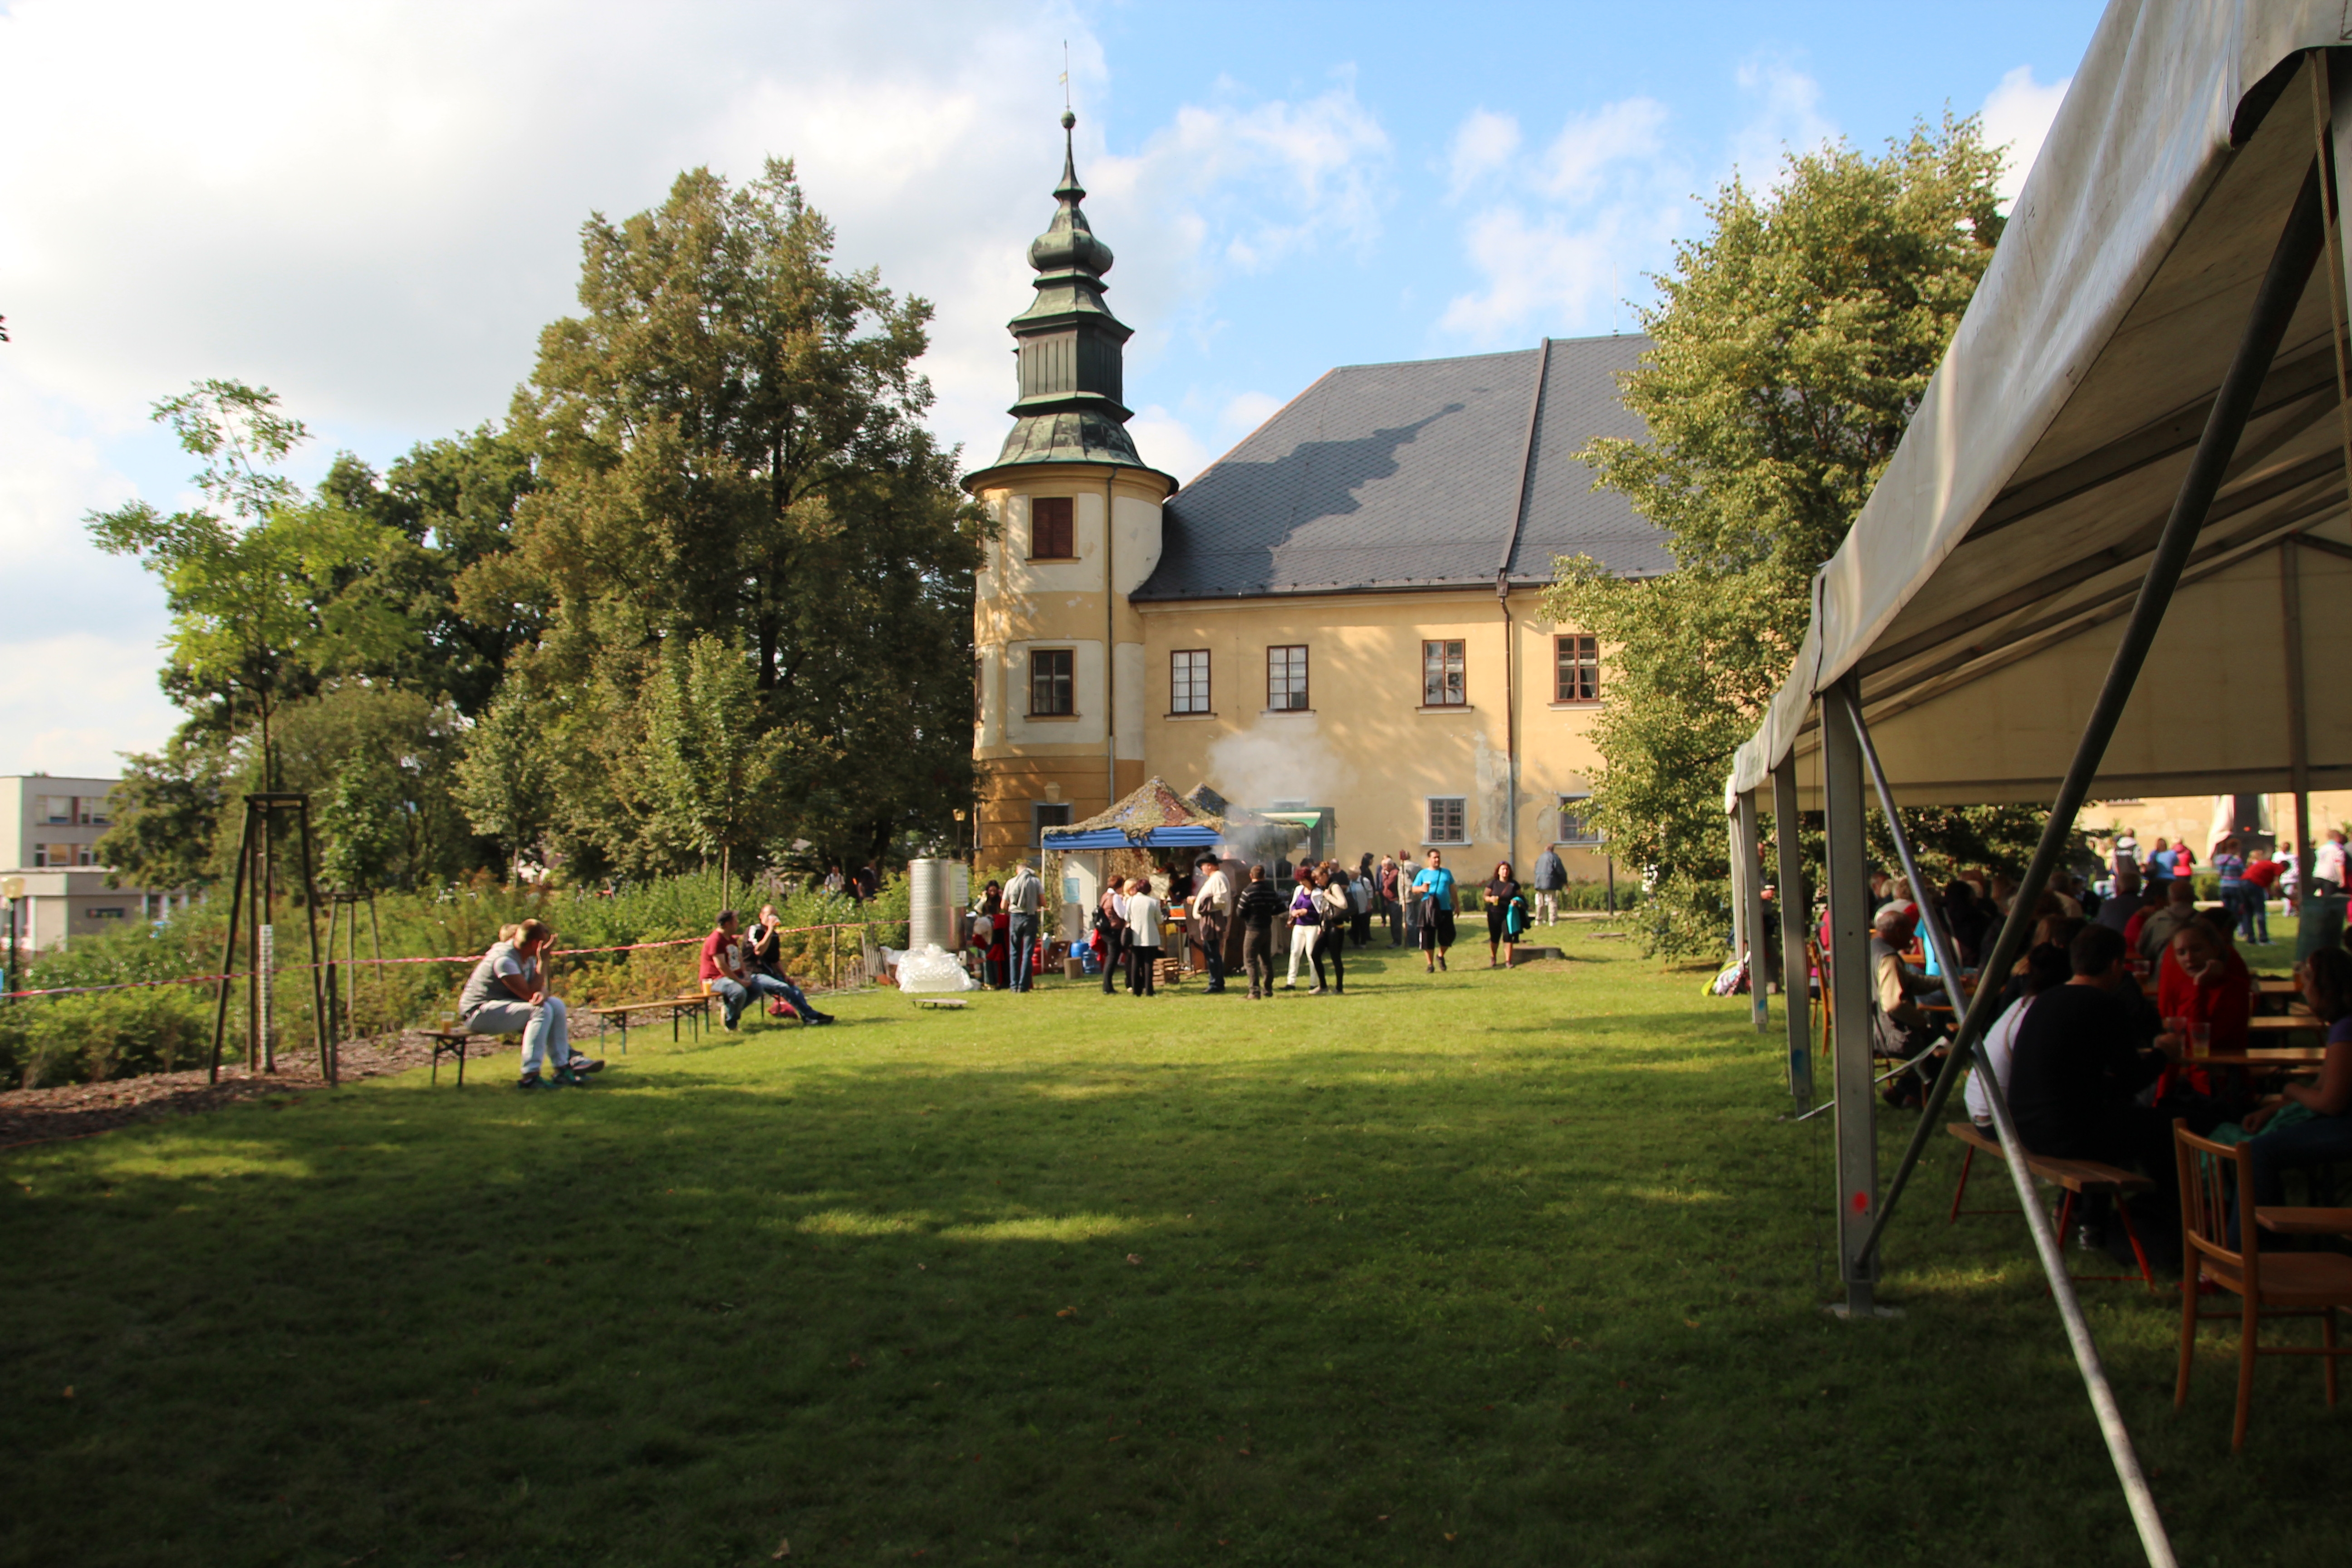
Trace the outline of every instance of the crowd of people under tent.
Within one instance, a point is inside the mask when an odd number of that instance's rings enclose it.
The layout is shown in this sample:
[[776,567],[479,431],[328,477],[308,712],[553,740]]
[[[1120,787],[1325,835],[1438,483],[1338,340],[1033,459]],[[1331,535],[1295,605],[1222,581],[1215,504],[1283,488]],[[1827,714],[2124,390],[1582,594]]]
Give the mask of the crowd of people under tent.
[[[2258,1205],[2283,1205],[2288,1173],[2304,1172],[2325,1205],[2336,1163],[2352,1159],[2352,953],[2332,942],[2311,951],[2294,971],[2294,991],[2326,1045],[2315,1077],[2247,1057],[2262,991],[2238,944],[2268,944],[2270,901],[2275,894],[2290,911],[2325,909],[2299,887],[2291,846],[2273,853],[2229,836],[2211,847],[2219,899],[2198,900],[2194,851],[2160,838],[2146,852],[2126,833],[2097,879],[2058,873],[2031,911],[2031,942],[2005,975],[1982,973],[2018,892],[2011,878],[1970,871],[1929,892],[1959,968],[1964,1005],[1979,984],[1999,984],[1998,1009],[1984,1045],[2025,1146],[2034,1155],[2095,1161],[2147,1175],[2152,1187],[2131,1202],[2135,1231],[2160,1266],[2179,1270],[2179,1200],[2173,1123],[2224,1144],[2248,1144]],[[1921,899],[1904,879],[1873,870],[1870,956],[1874,1054],[1894,1065],[1882,1093],[1895,1106],[1919,1107],[1956,1023],[1933,948],[1924,941]],[[2076,1240],[2133,1264],[2130,1240],[2110,1204],[2097,1197],[2087,1203]],[[2339,899],[2347,886],[2346,835],[2335,830],[2314,851],[2310,895]],[[1990,1131],[1991,1099],[1970,1069],[1965,1100],[1973,1121]],[[1820,952],[1831,952],[1827,912],[1822,915]]]

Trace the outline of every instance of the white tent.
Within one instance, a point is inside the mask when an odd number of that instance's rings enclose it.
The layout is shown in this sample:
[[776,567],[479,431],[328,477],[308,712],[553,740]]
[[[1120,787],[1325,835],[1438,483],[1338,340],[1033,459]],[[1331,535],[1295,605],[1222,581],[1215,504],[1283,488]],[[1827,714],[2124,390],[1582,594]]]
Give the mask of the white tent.
[[[1874,789],[1881,805],[2054,800],[2060,828],[2090,795],[2283,791],[2352,784],[2352,702],[2305,702],[2305,664],[2333,696],[2331,652],[2352,644],[2352,531],[2346,527],[2352,438],[2346,252],[2337,195],[2352,188],[2352,58],[2343,0],[2116,0],[2103,18],[1978,291],[1900,446],[1840,551],[1815,578],[1812,616],[1797,659],[1727,780],[1740,944],[1752,955],[1763,921],[1758,810],[1824,809],[1827,829],[1835,999],[1840,1257],[1849,1313],[1872,1311],[1876,1240],[1902,1180],[1880,1193],[1874,1133],[1863,804]],[[1993,1097],[2010,1166],[2152,1562],[2171,1559],[2000,1096]],[[2017,903],[2029,910],[2055,859],[2057,834],[2046,837]],[[1805,1027],[1790,1017],[1791,1087],[1810,1098]],[[1783,899],[1781,941],[1793,956],[1805,936],[1802,900]],[[1802,868],[1783,832],[1779,880],[1793,893]],[[1958,1045],[1979,1038],[1991,1008],[1971,1006]],[[2022,920],[1993,956],[2013,957]],[[1933,1131],[1925,1118],[1904,1170]]]
[[[2339,41],[2343,5],[2241,1],[2111,8],[2077,74],[1986,276],[1896,455],[1816,587],[1815,611],[1799,658],[1727,781],[1727,807],[1794,757],[1802,804],[1821,807],[1817,696],[1853,674],[1882,761],[1904,803],[2050,799],[2066,772],[2147,565],[2315,151],[2314,73],[2299,51]],[[2345,524],[2347,435],[2333,329],[2345,258],[2331,234],[2329,287],[2305,289],[2098,778],[2110,795],[2352,785],[2352,703],[2323,703],[2305,715],[2311,771],[2295,778],[2282,574],[2299,570],[2304,643],[2325,653],[2352,628],[2352,534]]]

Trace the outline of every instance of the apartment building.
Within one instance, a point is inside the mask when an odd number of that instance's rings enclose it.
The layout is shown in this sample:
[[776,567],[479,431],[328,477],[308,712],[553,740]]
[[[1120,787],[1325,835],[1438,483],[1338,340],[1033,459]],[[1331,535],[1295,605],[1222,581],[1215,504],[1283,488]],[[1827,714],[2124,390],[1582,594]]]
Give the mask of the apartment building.
[[100,932],[132,921],[152,921],[188,901],[185,892],[109,887],[108,869],[98,858],[95,843],[110,823],[109,802],[117,780],[37,775],[0,776],[0,876],[23,879],[23,894],[15,900],[17,940],[22,950],[36,951],[63,947],[72,937]]

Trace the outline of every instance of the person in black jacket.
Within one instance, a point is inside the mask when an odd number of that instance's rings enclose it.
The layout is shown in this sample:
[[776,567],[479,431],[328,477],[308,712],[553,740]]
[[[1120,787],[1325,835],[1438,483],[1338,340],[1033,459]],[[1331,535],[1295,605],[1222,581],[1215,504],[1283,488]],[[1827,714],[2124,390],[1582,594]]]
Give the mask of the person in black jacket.
[[[2017,1128],[2029,1151],[2043,1156],[2089,1160],[2141,1172],[2153,1179],[2152,1226],[2139,1227],[2143,1241],[2161,1242],[2165,1217],[2178,1213],[2177,1174],[2169,1121],[2164,1113],[2138,1103],[2137,1095],[2158,1077],[2171,1050],[2172,1036],[2159,1037],[2158,1048],[2144,1048],[2137,1014],[2122,992],[2137,989],[2121,934],[2105,926],[2087,925],[2074,937],[2069,953],[2072,980],[2040,995],[2016,1034],[2009,1093]],[[2103,1218],[2086,1212],[2085,1227],[2094,1241],[2105,1239]]]
[[1235,902],[1235,917],[1243,926],[1243,963],[1250,983],[1249,998],[1261,1000],[1271,989],[1271,928],[1274,918],[1286,907],[1286,900],[1262,865],[1250,868],[1248,880]]

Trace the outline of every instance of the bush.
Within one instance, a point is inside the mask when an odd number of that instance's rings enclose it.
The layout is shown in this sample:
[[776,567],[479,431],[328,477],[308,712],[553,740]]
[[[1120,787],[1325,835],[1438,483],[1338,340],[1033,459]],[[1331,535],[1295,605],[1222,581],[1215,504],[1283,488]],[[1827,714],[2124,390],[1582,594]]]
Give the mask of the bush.
[[173,986],[100,995],[13,1003],[0,1018],[0,1069],[26,1088],[103,1080],[203,1066],[209,1050],[212,1022],[209,988]]
[[[1557,894],[1562,910],[1606,910],[1611,905],[1610,885],[1605,881],[1573,881]],[[1635,879],[1621,878],[1614,883],[1614,909],[1621,913],[1639,907],[1640,885]]]

